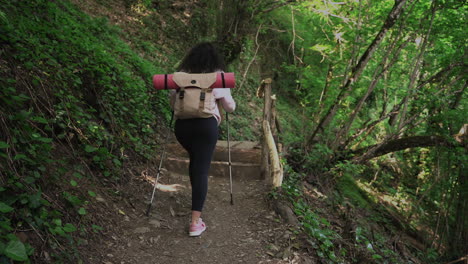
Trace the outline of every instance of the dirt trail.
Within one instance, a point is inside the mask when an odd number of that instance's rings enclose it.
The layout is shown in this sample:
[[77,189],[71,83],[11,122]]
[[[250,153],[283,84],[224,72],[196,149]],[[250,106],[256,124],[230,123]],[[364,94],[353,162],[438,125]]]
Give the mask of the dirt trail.
[[[169,263],[173,264],[184,263],[313,263],[303,254],[297,253],[293,246],[297,245],[291,226],[286,225],[270,208],[267,199],[268,189],[263,180],[249,178],[233,179],[234,206],[230,204],[229,175],[209,176],[209,190],[202,217],[207,225],[207,230],[199,237],[188,237],[188,226],[190,217],[191,193],[188,176],[166,172],[161,179],[161,183],[168,187],[175,183],[182,186],[175,191],[169,192],[157,191],[151,217],[144,216],[152,185],[141,178],[128,184],[121,195],[124,199],[113,204],[114,209],[120,216],[112,222],[101,242],[94,246],[94,252],[88,259],[89,263],[119,264],[130,263]],[[105,199],[99,199],[104,203],[109,204]]]

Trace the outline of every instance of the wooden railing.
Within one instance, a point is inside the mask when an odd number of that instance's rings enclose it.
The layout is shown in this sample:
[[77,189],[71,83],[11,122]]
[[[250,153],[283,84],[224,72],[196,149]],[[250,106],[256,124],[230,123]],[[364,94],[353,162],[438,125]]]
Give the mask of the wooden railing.
[[275,106],[276,96],[272,94],[272,90],[271,86],[272,80],[269,78],[262,81],[256,96],[264,98],[264,106],[262,128],[263,128],[262,149],[262,156],[261,169],[262,177],[269,183],[273,185],[273,187],[279,187],[282,185],[283,175],[283,169],[279,157],[279,153],[275,139],[277,139],[276,113]]

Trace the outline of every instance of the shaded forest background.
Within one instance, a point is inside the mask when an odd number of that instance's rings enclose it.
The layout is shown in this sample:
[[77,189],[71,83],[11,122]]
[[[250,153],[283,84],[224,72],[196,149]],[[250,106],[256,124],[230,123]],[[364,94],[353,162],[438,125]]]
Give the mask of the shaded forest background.
[[[189,47],[200,41],[215,41],[222,50],[231,71],[237,74],[237,88],[233,92],[238,104],[230,135],[236,140],[260,140],[261,100],[254,95],[261,79],[271,77],[277,99],[279,140],[284,146],[282,154],[285,178],[282,188],[271,191],[269,199],[287,204],[299,221],[296,232],[303,240],[294,250],[306,250],[328,263],[455,263],[466,258],[468,236],[466,151],[467,129],[466,109],[467,65],[466,18],[468,5],[464,1],[450,0],[359,0],[338,2],[317,0],[176,1],[130,0],[32,1],[0,1],[0,263],[40,263],[46,259],[43,252],[47,251],[55,262],[84,259],[79,250],[107,227],[100,225],[99,213],[93,206],[95,196],[104,191],[118,197],[117,186],[124,186],[129,180],[128,167],[152,163],[162,144],[161,135],[166,131],[170,113],[166,93],[152,91],[151,76],[158,73],[172,72]],[[221,126],[221,137],[225,137],[225,128]]]

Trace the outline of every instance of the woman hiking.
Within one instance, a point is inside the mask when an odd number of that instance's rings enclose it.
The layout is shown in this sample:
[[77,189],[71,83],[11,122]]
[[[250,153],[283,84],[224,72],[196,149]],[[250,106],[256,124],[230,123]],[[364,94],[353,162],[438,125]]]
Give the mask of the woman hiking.
[[[189,236],[200,236],[206,229],[206,225],[200,217],[207,194],[208,186],[208,171],[210,167],[212,157],[218,138],[218,127],[221,121],[220,106],[227,112],[234,112],[236,105],[231,95],[230,89],[218,88],[213,88],[212,94],[217,103],[215,104],[211,116],[207,118],[196,118],[182,119],[175,116],[176,120],[175,125],[175,134],[178,141],[188,153],[190,159],[189,170],[189,174],[192,190],[192,195],[191,220],[189,228]],[[223,58],[212,43],[206,42],[195,45],[187,54],[177,69],[180,72],[192,74],[220,72],[224,71],[225,67]],[[173,108],[179,91],[171,91],[171,107]]]

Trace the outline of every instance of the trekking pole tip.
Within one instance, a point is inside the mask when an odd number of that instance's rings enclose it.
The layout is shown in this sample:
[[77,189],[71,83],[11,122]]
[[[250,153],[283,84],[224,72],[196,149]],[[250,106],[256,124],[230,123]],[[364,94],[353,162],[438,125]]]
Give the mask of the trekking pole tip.
[[233,200],[233,195],[231,193],[231,199],[230,204],[233,205],[234,205]]
[[150,216],[151,206],[151,204],[149,204],[145,214],[148,218]]

